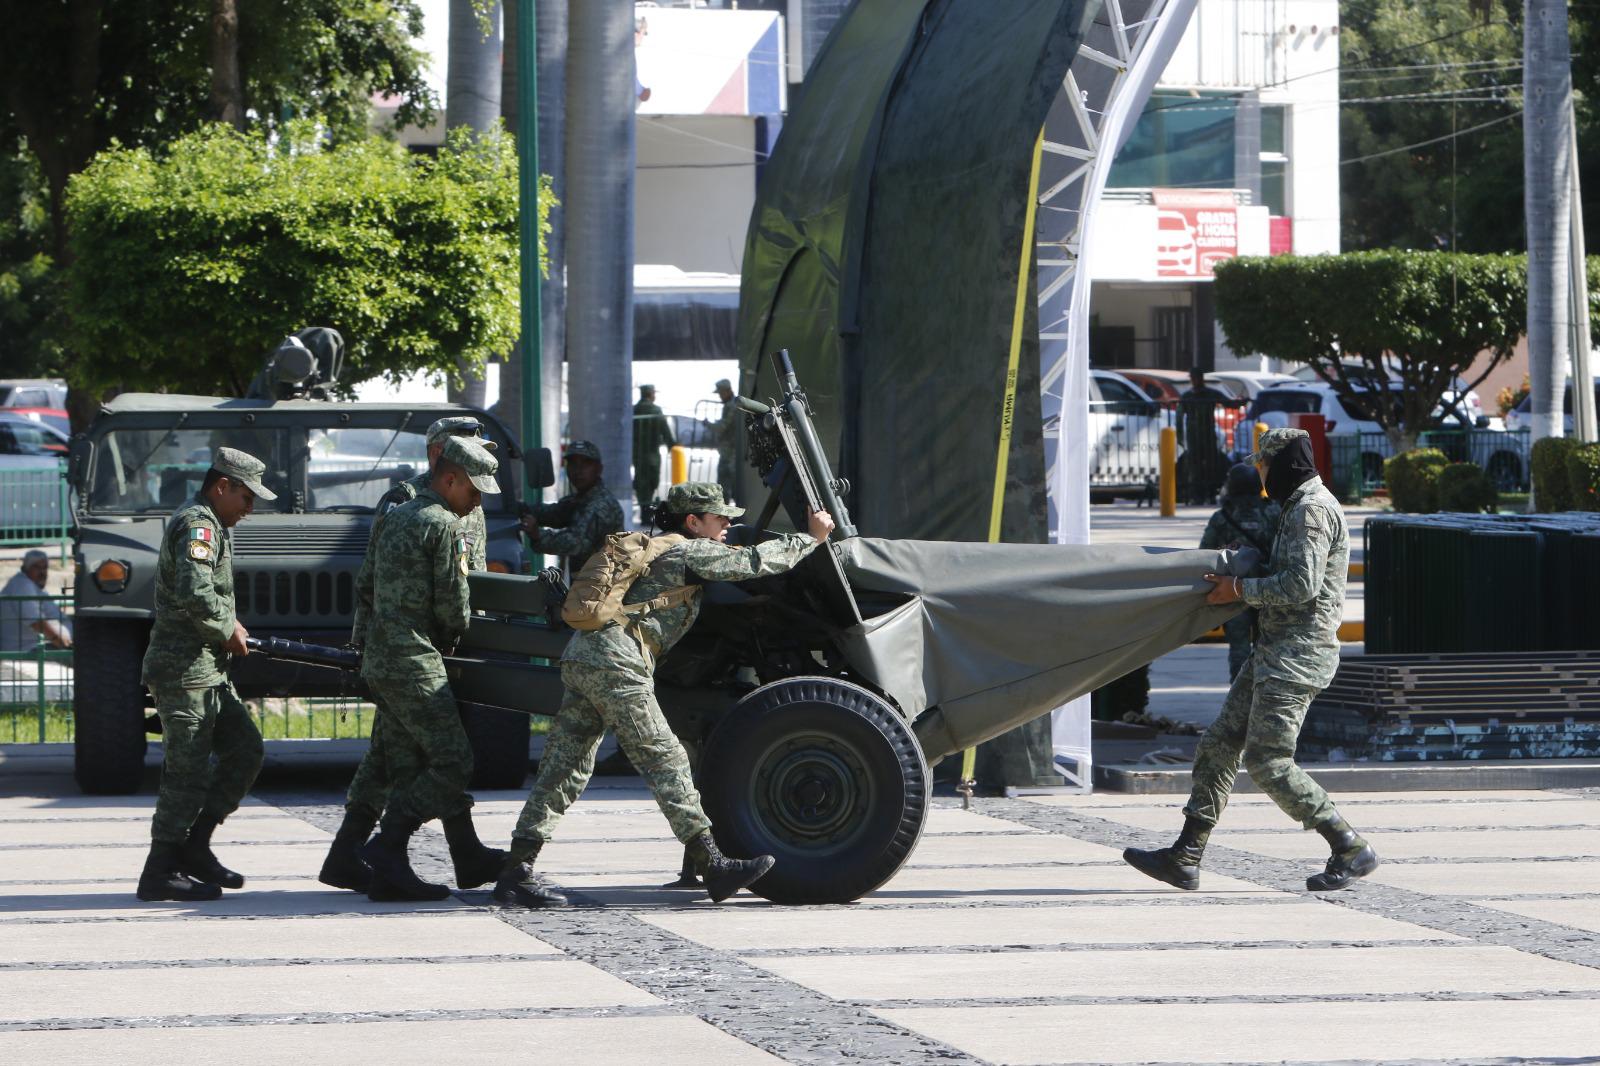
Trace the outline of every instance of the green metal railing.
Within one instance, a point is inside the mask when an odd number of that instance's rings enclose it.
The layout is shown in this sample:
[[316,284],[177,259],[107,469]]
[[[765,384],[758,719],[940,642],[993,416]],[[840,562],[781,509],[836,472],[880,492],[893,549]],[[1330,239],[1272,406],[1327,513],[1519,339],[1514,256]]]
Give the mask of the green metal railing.
[[0,627],[16,627],[20,633],[4,633],[8,643],[24,644],[29,637],[35,642],[18,650],[0,650],[0,741],[19,742],[65,740],[71,738],[72,650],[53,646],[21,619],[20,609],[8,609],[7,604],[38,603],[71,604],[71,594],[41,594],[34,595],[0,595]]
[[63,559],[67,554],[71,516],[64,460],[52,466],[24,469],[0,469],[0,546],[34,545],[53,542],[58,545]]
[[[1529,481],[1530,432],[1526,430],[1453,429],[1423,432],[1418,439],[1418,447],[1440,449],[1453,462],[1472,462],[1484,469],[1500,492],[1527,492]],[[1332,456],[1334,491],[1342,500],[1353,501],[1384,487],[1383,462],[1395,452],[1386,434],[1379,432],[1359,432],[1328,437]]]

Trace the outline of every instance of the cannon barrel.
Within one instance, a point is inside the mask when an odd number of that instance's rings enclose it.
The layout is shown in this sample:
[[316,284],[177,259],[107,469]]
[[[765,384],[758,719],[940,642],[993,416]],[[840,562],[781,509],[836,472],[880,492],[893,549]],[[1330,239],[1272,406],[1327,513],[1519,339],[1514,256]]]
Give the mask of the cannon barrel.
[[246,645],[251,651],[273,658],[358,672],[361,664],[361,652],[352,648],[340,648],[275,637],[260,638],[246,637]]
[[841,498],[848,489],[847,483],[835,477],[811,420],[809,401],[797,378],[787,348],[772,353],[773,365],[785,393],[784,398],[777,406],[792,427],[801,456],[809,470],[819,502],[834,518],[836,526],[835,540],[843,540],[857,536],[857,531]]

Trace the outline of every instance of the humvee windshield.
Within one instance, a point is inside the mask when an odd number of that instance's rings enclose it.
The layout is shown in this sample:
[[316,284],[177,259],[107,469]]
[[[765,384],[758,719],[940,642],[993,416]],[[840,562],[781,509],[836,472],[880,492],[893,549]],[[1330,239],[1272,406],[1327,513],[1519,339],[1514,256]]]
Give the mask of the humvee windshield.
[[98,440],[85,509],[96,514],[122,514],[172,511],[200,488],[214,448],[224,446],[242,449],[267,463],[266,486],[279,496],[274,502],[257,501],[257,514],[295,510],[290,468],[304,459],[305,493],[302,511],[370,512],[386,488],[427,468],[425,434],[390,428],[328,427],[229,427],[225,428],[117,429]]

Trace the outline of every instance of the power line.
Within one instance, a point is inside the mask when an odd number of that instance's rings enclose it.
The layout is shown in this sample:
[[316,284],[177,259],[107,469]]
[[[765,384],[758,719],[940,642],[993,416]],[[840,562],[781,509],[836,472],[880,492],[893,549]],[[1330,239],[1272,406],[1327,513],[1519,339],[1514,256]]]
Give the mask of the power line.
[[1454,139],[1520,117],[1523,111],[1519,107],[1517,111],[1453,133],[1379,152],[1341,161],[1340,165],[1345,166],[1368,161]]

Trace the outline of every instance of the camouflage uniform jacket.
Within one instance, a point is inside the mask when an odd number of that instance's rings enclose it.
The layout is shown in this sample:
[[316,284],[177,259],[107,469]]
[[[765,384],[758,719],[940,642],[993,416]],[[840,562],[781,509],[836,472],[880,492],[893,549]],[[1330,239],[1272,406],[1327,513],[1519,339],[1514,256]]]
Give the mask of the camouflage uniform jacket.
[[738,420],[739,412],[735,401],[725,401],[723,405],[722,415],[714,425],[716,445],[719,454],[732,455],[737,447],[738,433]]
[[624,528],[623,512],[618,501],[601,479],[585,493],[568,495],[553,503],[538,503],[527,506],[527,510],[543,528],[535,548],[542,553],[562,556],[572,574],[576,574],[594,552],[600,550],[607,536]]
[[660,406],[640,400],[633,408],[633,460],[635,467],[648,464],[653,460],[658,461],[660,447],[672,448],[676,442],[671,428]]
[[1232,543],[1257,547],[1264,560],[1269,556],[1279,524],[1282,512],[1278,504],[1268,498],[1256,497],[1229,497],[1210,518],[1199,544],[1201,549],[1221,549]]
[[173,513],[165,527],[157,565],[154,624],[143,664],[142,681],[150,687],[208,688],[225,681],[228,656],[223,647],[235,632],[234,585],[231,563],[231,535],[205,500],[197,495]]
[[469,552],[464,521],[458,518],[432,488],[425,488],[412,500],[388,513],[357,577],[358,595],[367,597],[374,606],[367,625],[361,673],[367,679],[400,680],[445,676],[442,653],[453,647],[467,628],[470,616],[468,580]]
[[[431,473],[425,472],[391,487],[380,499],[376,507],[369,535],[367,553],[369,557],[377,538],[379,525],[384,517],[397,507],[416,498],[419,493],[430,486]],[[475,572],[487,569],[486,550],[487,537],[485,517],[481,506],[476,508],[462,521],[469,545],[469,568]],[[370,589],[365,589],[358,583],[358,592],[352,628],[352,643],[357,646],[363,645],[372,610]]]
[[[623,601],[628,604],[644,602],[670,589],[711,581],[737,581],[780,574],[794,567],[819,544],[807,534],[787,534],[757,545],[738,548],[707,539],[692,539],[668,549],[652,563],[649,570],[631,585]],[[642,616],[626,626],[614,622],[597,631],[577,632],[568,644],[561,661],[621,670],[639,677],[651,678],[656,660],[665,653],[687,632],[697,618],[702,596],[698,593],[680,605]]]
[[1332,681],[1339,659],[1338,629],[1342,619],[1349,560],[1348,530],[1341,507],[1319,478],[1312,477],[1296,489],[1286,502],[1273,549],[1268,577],[1243,579],[1240,584],[1244,602],[1260,609],[1254,657],[1256,680],[1274,678],[1320,689]]

